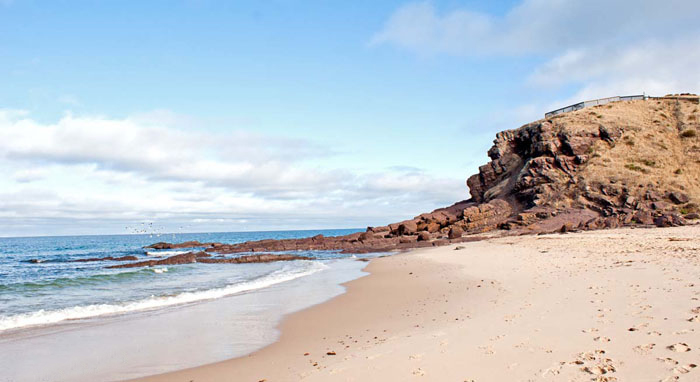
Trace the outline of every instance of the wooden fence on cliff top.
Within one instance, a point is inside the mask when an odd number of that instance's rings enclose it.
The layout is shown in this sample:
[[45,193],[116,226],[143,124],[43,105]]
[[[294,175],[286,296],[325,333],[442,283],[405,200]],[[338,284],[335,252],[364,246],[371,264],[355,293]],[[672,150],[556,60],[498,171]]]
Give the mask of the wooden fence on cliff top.
[[646,94],[641,95],[621,96],[610,97],[586,101],[571,105],[545,113],[545,118],[549,118],[556,115],[598,105],[603,105],[612,102],[624,101],[641,100],[653,99],[658,100],[664,100],[689,101],[700,105],[700,97],[694,94],[684,93],[683,94],[669,95],[658,97],[647,96]]

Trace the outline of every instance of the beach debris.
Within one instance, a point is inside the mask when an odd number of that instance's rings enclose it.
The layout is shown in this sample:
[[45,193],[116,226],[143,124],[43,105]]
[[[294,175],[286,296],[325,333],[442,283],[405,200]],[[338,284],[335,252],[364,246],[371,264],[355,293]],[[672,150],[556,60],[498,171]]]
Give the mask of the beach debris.
[[336,354],[336,352],[334,351],[329,351],[325,354],[331,356],[335,356]]

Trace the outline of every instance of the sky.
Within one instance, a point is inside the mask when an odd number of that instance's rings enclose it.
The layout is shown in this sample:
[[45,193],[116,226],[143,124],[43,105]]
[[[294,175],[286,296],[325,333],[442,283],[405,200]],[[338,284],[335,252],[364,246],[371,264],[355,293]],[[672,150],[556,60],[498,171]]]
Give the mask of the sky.
[[62,1],[0,0],[0,236],[16,236],[177,232],[240,231],[363,227],[399,221],[470,197],[464,180],[489,160],[486,154],[496,133],[539,119],[549,110],[587,99],[642,93],[655,95],[700,91],[700,1],[576,1],[554,0],[492,1],[214,1]]

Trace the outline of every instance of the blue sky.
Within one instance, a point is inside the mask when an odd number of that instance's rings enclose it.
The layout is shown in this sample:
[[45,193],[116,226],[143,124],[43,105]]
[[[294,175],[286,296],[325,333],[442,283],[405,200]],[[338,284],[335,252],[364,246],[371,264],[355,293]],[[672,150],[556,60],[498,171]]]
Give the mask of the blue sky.
[[495,133],[538,119],[546,110],[581,99],[642,92],[696,91],[700,83],[697,65],[700,29],[694,19],[700,8],[692,1],[672,1],[669,6],[649,1],[581,4],[556,0],[511,1],[355,2],[302,1],[232,2],[214,1],[84,2],[0,0],[0,198],[0,236],[91,233],[125,233],[147,221],[166,231],[226,231],[299,228],[358,227],[403,219],[469,197],[463,181],[487,160],[485,153]]

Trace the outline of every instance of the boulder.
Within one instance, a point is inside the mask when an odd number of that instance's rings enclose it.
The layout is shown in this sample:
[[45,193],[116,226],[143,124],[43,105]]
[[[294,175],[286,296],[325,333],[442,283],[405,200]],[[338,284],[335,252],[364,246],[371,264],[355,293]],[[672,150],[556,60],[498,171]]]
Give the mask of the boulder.
[[682,204],[686,203],[690,200],[689,199],[688,195],[679,192],[673,191],[674,192],[670,192],[668,196],[671,201],[675,204]]
[[399,243],[404,244],[412,243],[413,242],[417,241],[417,236],[403,236],[399,238]]
[[660,201],[656,201],[650,204],[652,209],[662,211],[667,209],[669,205],[667,203]]
[[658,227],[669,227],[683,225],[685,224],[684,220],[680,216],[670,213],[661,215],[654,220],[654,224]]
[[441,225],[435,222],[431,222],[427,224],[426,227],[427,232],[432,233],[438,232],[440,230],[441,226]]
[[634,221],[639,224],[647,225],[651,225],[654,224],[654,220],[653,216],[651,212],[646,210],[639,210],[641,211],[636,211],[633,216],[633,221]]
[[398,234],[403,236],[406,235],[412,235],[416,233],[417,231],[417,226],[416,222],[411,220],[412,221],[406,221],[399,225],[397,231]]
[[431,237],[429,233],[425,231],[423,231],[418,234],[417,241],[430,241]]
[[564,223],[559,230],[560,233],[566,233],[574,231],[576,228],[572,223],[568,222],[566,223]]
[[358,240],[362,242],[365,242],[374,239],[374,234],[371,232],[363,232],[363,233],[359,235]]
[[382,226],[378,227],[369,227],[366,229],[370,232],[378,233],[389,232],[390,230],[389,226]]
[[456,239],[461,238],[463,233],[464,233],[463,229],[458,226],[451,226],[448,233],[448,238],[451,239]]

